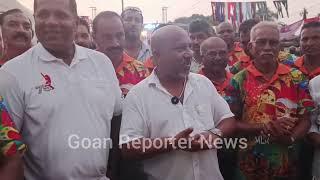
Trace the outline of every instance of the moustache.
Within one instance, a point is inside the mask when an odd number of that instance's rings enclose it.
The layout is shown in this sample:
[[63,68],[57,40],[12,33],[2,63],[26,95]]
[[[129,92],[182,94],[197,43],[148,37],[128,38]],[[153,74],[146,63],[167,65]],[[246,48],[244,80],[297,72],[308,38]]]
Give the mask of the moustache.
[[28,40],[28,36],[24,33],[18,32],[20,33],[16,33],[13,37],[14,40],[21,38],[23,38],[26,42]]

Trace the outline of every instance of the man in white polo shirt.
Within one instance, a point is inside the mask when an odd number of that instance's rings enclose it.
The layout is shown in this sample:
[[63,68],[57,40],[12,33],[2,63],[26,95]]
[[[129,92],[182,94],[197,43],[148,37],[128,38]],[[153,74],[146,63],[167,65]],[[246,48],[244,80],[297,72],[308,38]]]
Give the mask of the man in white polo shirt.
[[106,180],[107,162],[110,145],[108,139],[110,135],[110,124],[112,116],[121,112],[121,91],[111,62],[104,54],[75,45],[74,41],[78,20],[76,4],[75,0],[35,0],[34,9],[36,36],[40,39],[38,44],[20,56],[5,64],[0,71],[0,93],[7,99],[9,112],[21,133],[24,141],[29,148],[24,157],[25,169],[25,176],[27,180]]
[[309,133],[309,137],[315,149],[313,167],[313,176],[315,180],[319,180],[320,178],[320,75],[310,80],[309,85],[310,93],[314,101],[317,106],[316,110],[313,115],[312,118],[312,125]]
[[[201,75],[189,73],[193,53],[191,49],[191,42],[186,31],[176,26],[169,25],[161,28],[154,32],[151,41],[152,52],[157,66],[154,72],[147,78],[134,87],[130,91],[125,100],[120,135],[120,144],[122,144],[122,152],[125,158],[136,158],[144,160],[144,170],[147,175],[149,180],[172,180],[176,179],[191,180],[222,180],[223,178],[219,170],[216,149],[209,150],[212,141],[220,136],[228,136],[232,134],[234,130],[234,123],[233,115],[226,102],[217,92],[211,81]],[[189,147],[183,145],[183,141],[190,140]],[[204,144],[206,139],[209,144]]]

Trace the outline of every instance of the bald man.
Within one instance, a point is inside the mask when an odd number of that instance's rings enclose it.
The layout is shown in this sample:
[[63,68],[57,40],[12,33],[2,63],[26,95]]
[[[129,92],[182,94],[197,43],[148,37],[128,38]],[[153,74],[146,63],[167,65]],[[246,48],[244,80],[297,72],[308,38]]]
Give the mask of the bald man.
[[226,22],[221,22],[217,27],[217,32],[218,36],[224,40],[227,44],[228,46],[228,57],[229,55],[228,67],[230,67],[234,65],[235,63],[239,61],[242,56],[246,56],[245,52],[244,51],[241,47],[239,42],[234,42],[236,41],[235,37],[235,33],[233,27],[230,23]]
[[[228,49],[227,45],[224,40],[218,37],[211,37],[206,40],[201,44],[200,48],[201,58],[202,56],[203,67],[199,73],[209,78],[214,85],[218,92],[227,102],[230,98],[226,93],[226,89],[233,75],[229,72],[224,69],[227,67],[228,61]],[[233,176],[236,162],[235,154],[233,150],[227,150],[226,148],[218,149],[218,154],[219,164],[220,170],[225,180],[231,180]]]
[[233,120],[233,116],[225,100],[220,96],[210,80],[201,75],[189,73],[190,65],[192,57],[191,42],[186,31],[176,26],[170,25],[159,29],[152,34],[151,44],[154,61],[157,66],[150,76],[131,89],[126,98],[124,104],[123,118],[120,133],[120,143],[122,146],[122,152],[125,158],[138,158],[143,160],[144,166],[144,170],[147,175],[149,180],[171,180],[175,179],[192,180],[212,180],[212,178],[219,180],[223,179],[220,172],[214,142],[224,136],[230,135],[233,130],[228,124]]

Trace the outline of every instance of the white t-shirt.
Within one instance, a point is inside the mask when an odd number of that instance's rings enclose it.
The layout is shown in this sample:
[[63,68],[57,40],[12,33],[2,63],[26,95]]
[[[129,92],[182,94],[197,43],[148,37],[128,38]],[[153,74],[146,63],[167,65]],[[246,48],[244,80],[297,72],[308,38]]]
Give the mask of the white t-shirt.
[[[216,89],[209,79],[201,75],[190,73],[189,75],[184,94],[184,103],[175,105],[171,103],[172,96],[168,92],[160,83],[154,71],[150,76],[132,88],[126,97],[123,108],[123,113],[120,134],[120,145],[142,137],[149,138],[172,137],[181,131],[190,127],[194,127],[194,133],[199,133],[214,128],[221,120],[234,116],[225,100],[217,93]],[[219,170],[216,150],[206,150],[208,151],[194,152],[174,151],[160,155],[144,161],[144,168],[149,180],[213,180],[222,180],[223,178]]]
[[[312,114],[312,123],[310,131],[311,132],[320,134],[320,76],[318,76],[309,81],[309,85],[310,93],[317,107],[317,111]],[[320,179],[320,149],[315,149],[314,159],[313,166],[313,175],[317,178],[315,179]]]
[[[114,114],[120,114],[122,109],[121,102],[121,93],[112,63],[106,56],[101,53],[81,47],[76,45],[74,58],[70,66],[52,55],[39,43],[28,51],[5,64],[0,71],[0,93],[8,100],[9,112],[21,133],[24,141],[29,148],[25,156],[25,177],[29,180],[104,180],[107,168],[107,163],[110,145],[108,140],[110,136],[111,120]],[[100,139],[102,144],[97,144]]]

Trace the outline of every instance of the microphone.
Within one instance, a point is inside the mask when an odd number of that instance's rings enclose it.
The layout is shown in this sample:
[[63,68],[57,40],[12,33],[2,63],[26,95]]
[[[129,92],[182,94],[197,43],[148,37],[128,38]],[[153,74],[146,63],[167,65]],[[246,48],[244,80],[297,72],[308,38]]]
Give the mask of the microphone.
[[171,98],[171,102],[173,105],[177,105],[179,102],[179,98],[175,96]]

